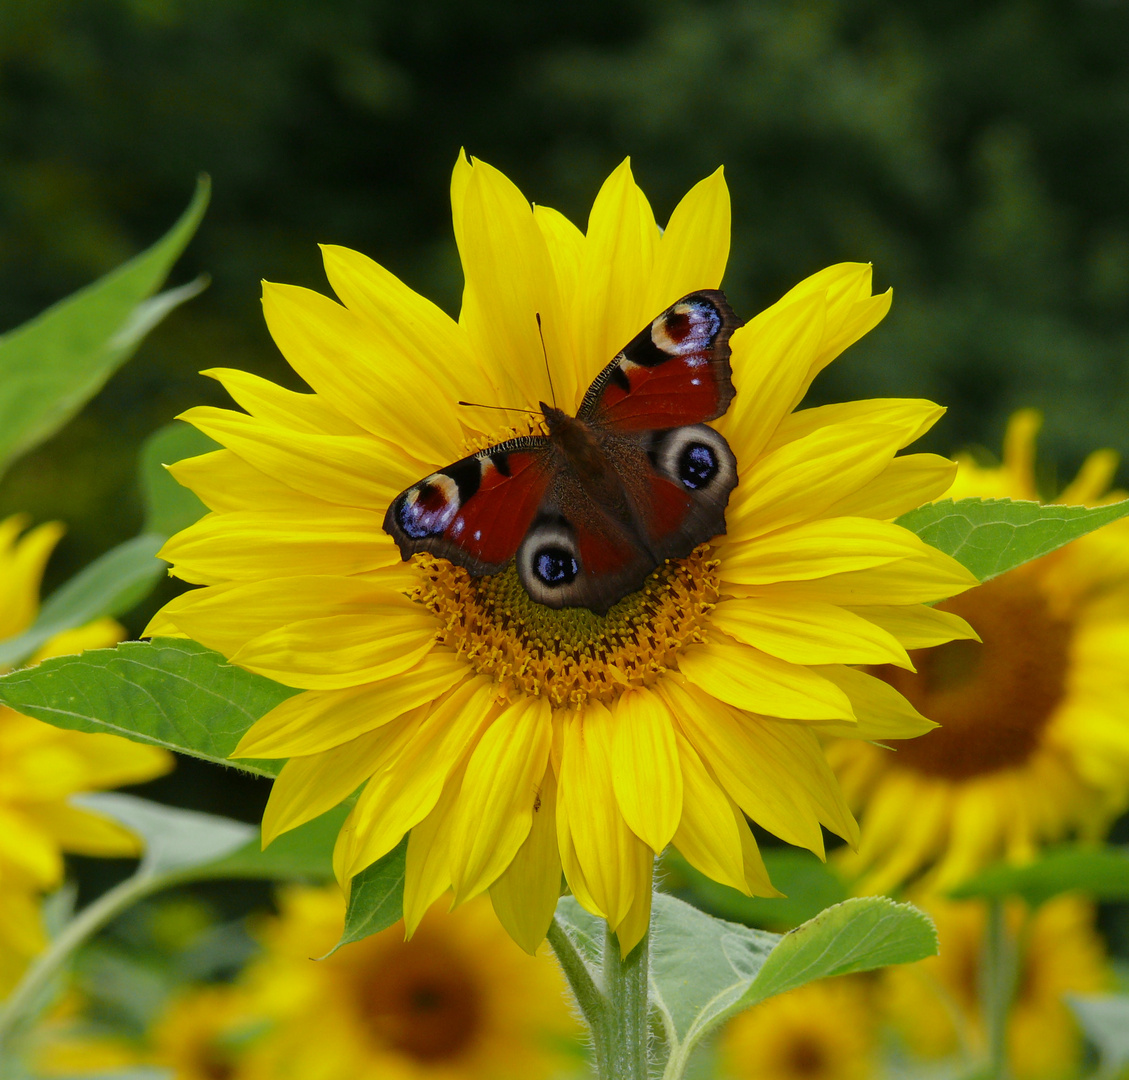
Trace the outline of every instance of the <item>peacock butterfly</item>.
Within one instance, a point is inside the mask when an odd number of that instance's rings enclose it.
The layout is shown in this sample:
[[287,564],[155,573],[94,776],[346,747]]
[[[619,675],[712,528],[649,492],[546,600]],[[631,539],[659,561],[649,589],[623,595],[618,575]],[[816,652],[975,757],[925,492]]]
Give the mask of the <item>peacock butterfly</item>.
[[514,438],[473,454],[429,475],[396,497],[387,510],[383,527],[395,540],[404,559],[422,551],[451,560],[477,577],[497,573],[516,555],[518,577],[533,600],[553,608],[584,607],[602,615],[621,598],[640,588],[648,575],[666,559],[686,556],[699,544],[725,531],[724,511],[737,480],[736,460],[725,439],[705,423],[724,414],[733,398],[729,338],[740,323],[720,290],[689,293],[659,315],[600,372],[586,393],[576,417],[539,402],[547,434]]

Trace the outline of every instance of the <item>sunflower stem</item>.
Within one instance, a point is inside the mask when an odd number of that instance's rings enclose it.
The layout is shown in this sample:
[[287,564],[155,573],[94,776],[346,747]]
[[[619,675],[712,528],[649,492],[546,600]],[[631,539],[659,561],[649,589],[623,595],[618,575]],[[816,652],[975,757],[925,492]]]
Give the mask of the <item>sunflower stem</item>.
[[645,1080],[649,1075],[649,933],[623,958],[617,936],[609,927],[606,933],[603,957],[603,975],[607,998],[606,1071],[601,1072],[601,1080]]
[[988,901],[988,912],[982,978],[982,994],[986,1029],[988,1037],[989,1073],[993,1080],[1008,1080],[1007,1026],[1016,986],[1016,960],[1014,944],[1007,928],[1005,906],[1001,899],[993,898]]

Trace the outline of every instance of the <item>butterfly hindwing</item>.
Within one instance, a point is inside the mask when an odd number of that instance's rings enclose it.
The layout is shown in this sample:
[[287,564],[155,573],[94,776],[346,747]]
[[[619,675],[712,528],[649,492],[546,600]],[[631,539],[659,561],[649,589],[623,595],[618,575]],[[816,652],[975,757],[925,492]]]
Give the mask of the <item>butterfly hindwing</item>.
[[715,289],[688,294],[654,319],[608,365],[591,384],[577,417],[623,431],[666,429],[715,419],[725,412],[735,393],[731,375],[729,338],[740,323],[722,293]]
[[515,554],[537,513],[550,479],[547,459],[550,442],[545,438],[532,436],[514,439],[479,452],[429,475],[396,497],[385,514],[384,527],[397,543],[404,559],[421,550],[448,559],[468,569],[475,576],[499,571]]

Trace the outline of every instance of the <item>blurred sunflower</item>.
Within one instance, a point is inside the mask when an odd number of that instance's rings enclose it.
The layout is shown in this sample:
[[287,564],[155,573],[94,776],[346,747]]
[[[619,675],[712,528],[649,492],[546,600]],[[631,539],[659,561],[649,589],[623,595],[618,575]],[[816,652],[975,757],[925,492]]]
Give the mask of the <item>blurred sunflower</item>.
[[549,956],[527,957],[511,947],[484,897],[452,913],[428,912],[410,942],[393,930],[366,938],[314,963],[311,958],[327,954],[340,937],[345,907],[339,888],[324,889],[292,888],[281,893],[280,915],[267,921],[259,933],[265,951],[245,974],[241,986],[253,1013],[269,1022],[263,1036],[250,1046],[237,1075],[302,1080],[478,1080],[528,1080],[559,1075],[566,1066],[580,1064],[578,1030],[563,997],[563,980]]
[[724,1075],[735,1080],[868,1080],[876,1074],[876,1040],[873,1007],[867,984],[858,979],[844,978],[815,982],[771,999],[739,1015],[727,1024],[719,1039],[719,1053]]
[[653,856],[671,842],[702,872],[743,892],[774,895],[745,815],[789,842],[823,854],[822,825],[854,843],[858,830],[819,748],[821,732],[878,740],[919,734],[931,726],[888,684],[847,665],[910,663],[905,649],[972,635],[963,620],[924,606],[976,583],[962,567],[888,520],[948,489],[954,466],[932,455],[894,455],[937,421],[943,410],[924,400],[880,400],[793,411],[817,373],[885,316],[891,297],[872,295],[870,267],[846,263],[815,274],[731,336],[735,401],[715,425],[736,454],[739,484],[728,505],[726,534],[663,566],[604,616],[582,609],[553,610],[531,601],[512,568],[478,580],[443,560],[421,554],[405,565],[381,524],[395,495],[434,470],[524,429],[479,427],[492,412],[457,409],[457,400],[513,406],[551,398],[574,413],[591,379],[643,326],[687,292],[718,286],[728,257],[730,208],[721,170],[691,189],[661,231],[626,162],[604,182],[584,233],[553,209],[532,206],[502,173],[459,157],[452,184],[454,226],[467,285],[457,323],[363,255],[325,247],[326,272],[342,304],[303,288],[267,284],[263,298],[268,326],[285,357],[316,393],[299,395],[237,370],[212,371],[247,413],[199,407],[184,416],[227,448],[180,463],[172,472],[214,511],[168,543],[163,552],[181,578],[204,586],[167,604],[146,633],[188,635],[251,670],[305,691],[264,716],[241,740],[236,755],[287,758],[264,817],[265,841],[310,819],[365,785],[335,848],[335,866],[343,883],[390,851],[409,830],[404,913],[409,934],[436,898],[452,887],[456,904],[489,890],[502,923],[528,952],[537,949],[553,915],[563,873],[580,903],[606,919],[627,951],[649,926]]
[[[63,879],[63,852],[102,856],[131,856],[139,853],[139,839],[113,821],[70,805],[67,800],[74,794],[145,781],[170,770],[174,759],[165,751],[112,736],[65,731],[0,707],[0,997],[15,983],[29,959],[47,945],[38,909],[40,894],[57,887]],[[28,519],[13,515],[0,523],[0,641],[15,636],[31,626],[37,614],[39,588],[44,566],[63,530],[56,524],[45,524],[24,533]],[[111,619],[102,619],[76,630],[65,632],[48,641],[31,661],[111,645],[125,636],[121,627]]]
[[[1018,904],[1007,911],[1008,923],[1020,946],[1015,1000],[1008,1018],[1007,1043],[1010,1074],[1018,1080],[1039,1080],[1075,1074],[1081,1062],[1082,1036],[1062,996],[1068,992],[1089,993],[1110,990],[1111,978],[1100,937],[1095,930],[1093,906],[1076,895],[1054,898],[1030,915]],[[878,1009],[894,1026],[912,1052],[926,1058],[948,1057],[959,1052],[971,1060],[982,1059],[987,1052],[980,987],[987,909],[981,902],[947,902],[936,896],[914,900],[935,918],[940,941],[940,954],[914,964],[884,969]]]
[[[858,855],[846,861],[866,874],[862,888],[886,892],[933,863],[932,884],[942,890],[1001,857],[1015,861],[1030,858],[1040,845],[1073,833],[1093,837],[1127,804],[1129,774],[1129,523],[1117,522],[938,606],[970,621],[983,640],[951,642],[927,653],[911,653],[917,672],[883,666],[873,670],[941,727],[912,742],[890,741],[893,749],[840,741],[828,751],[852,806],[863,811],[863,836]],[[1040,420],[1030,411],[1017,413],[1008,428],[1002,465],[983,468],[963,457],[950,496],[1035,500],[1034,443]],[[1105,494],[1118,460],[1109,450],[1093,454],[1056,502],[1095,503],[1115,497]]]
[[148,1034],[149,1049],[138,1060],[171,1071],[175,1080],[271,1080],[276,1075],[263,1065],[257,1051],[262,1039],[270,1030],[270,1025],[257,1011],[252,997],[240,986],[212,985],[186,990],[171,1000]]

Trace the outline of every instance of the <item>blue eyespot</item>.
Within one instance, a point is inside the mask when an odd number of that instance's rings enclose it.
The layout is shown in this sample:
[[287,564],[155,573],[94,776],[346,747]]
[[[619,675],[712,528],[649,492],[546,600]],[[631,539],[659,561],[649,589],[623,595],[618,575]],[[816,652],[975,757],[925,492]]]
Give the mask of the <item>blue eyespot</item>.
[[720,467],[718,458],[712,447],[700,442],[693,442],[686,445],[679,454],[677,466],[679,480],[689,489],[696,490],[706,486],[717,476]]
[[579,564],[571,552],[563,547],[549,546],[537,551],[533,560],[533,568],[536,576],[545,586],[558,587],[571,584],[579,574]]

